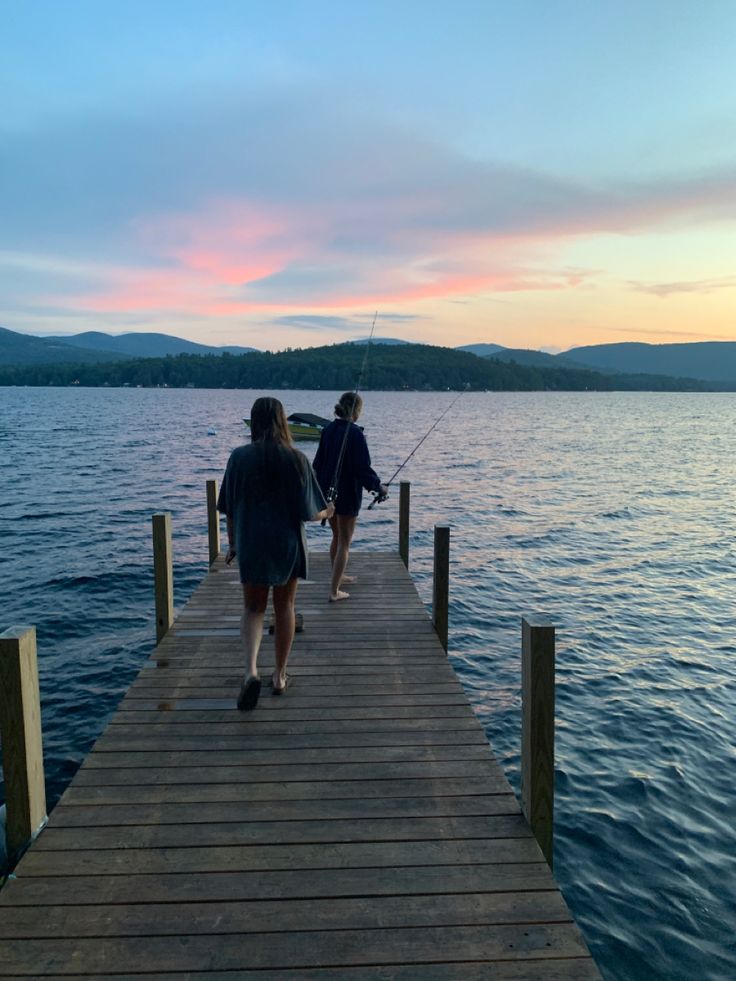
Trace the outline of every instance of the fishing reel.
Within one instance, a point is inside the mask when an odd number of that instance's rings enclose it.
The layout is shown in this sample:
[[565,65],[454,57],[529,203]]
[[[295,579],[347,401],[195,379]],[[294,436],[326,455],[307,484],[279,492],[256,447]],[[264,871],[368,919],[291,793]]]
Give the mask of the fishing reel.
[[389,497],[388,488],[385,492],[375,492],[372,500],[370,504],[368,505],[367,510],[372,510],[376,504],[384,503]]
[[[326,498],[326,503],[334,503],[337,496],[337,492],[335,486],[330,486],[327,493]],[[322,518],[321,523],[321,527],[325,527],[327,523],[327,518]]]

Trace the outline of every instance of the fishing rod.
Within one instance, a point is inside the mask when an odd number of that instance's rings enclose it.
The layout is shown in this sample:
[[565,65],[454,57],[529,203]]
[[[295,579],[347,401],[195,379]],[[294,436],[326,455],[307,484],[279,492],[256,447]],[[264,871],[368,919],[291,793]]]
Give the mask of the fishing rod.
[[[345,431],[343,438],[333,478],[327,492],[326,499],[327,503],[334,502],[337,497],[337,488],[342,469],[350,426],[352,420],[349,417],[346,421]],[[376,310],[373,320],[357,384],[354,390],[354,394],[357,395],[362,383],[365,370],[376,324],[378,312]],[[327,519],[323,518],[321,522],[322,527],[326,524]],[[353,399],[353,408],[350,414],[351,416],[355,408],[355,399]]]
[[[444,417],[456,403],[464,392],[460,392],[450,404],[445,408],[441,414],[412,450],[406,458],[400,465],[385,485],[386,489],[390,486],[400,472],[408,463],[419,448]],[[366,509],[371,510],[376,504],[381,503],[386,500],[389,494],[376,493],[373,499]]]

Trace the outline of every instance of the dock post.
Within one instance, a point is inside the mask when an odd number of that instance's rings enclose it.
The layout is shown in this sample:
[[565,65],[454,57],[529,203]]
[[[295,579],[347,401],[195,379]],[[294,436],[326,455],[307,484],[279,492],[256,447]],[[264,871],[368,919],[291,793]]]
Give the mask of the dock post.
[[206,482],[208,524],[209,558],[210,566],[217,558],[220,552],[220,525],[219,514],[217,510],[217,503],[218,489],[217,480],[211,479]]
[[156,513],[152,517],[156,621],[156,639],[158,644],[168,631],[173,621],[173,575],[171,537],[171,513]]
[[410,482],[401,480],[400,485],[399,510],[399,553],[404,565],[408,568],[409,560],[409,538],[410,516]]
[[0,730],[6,801],[6,841],[8,864],[10,868],[26,845],[33,840],[46,823],[46,801],[44,777],[41,720],[35,627],[12,627],[0,634]]
[[523,617],[522,622],[522,738],[521,771],[522,810],[551,869],[553,864],[554,763],[555,659],[555,627],[545,618]]
[[450,528],[446,525],[435,525],[434,530],[433,602],[432,609],[432,617],[433,625],[446,653],[448,648],[448,614],[449,592],[449,554]]

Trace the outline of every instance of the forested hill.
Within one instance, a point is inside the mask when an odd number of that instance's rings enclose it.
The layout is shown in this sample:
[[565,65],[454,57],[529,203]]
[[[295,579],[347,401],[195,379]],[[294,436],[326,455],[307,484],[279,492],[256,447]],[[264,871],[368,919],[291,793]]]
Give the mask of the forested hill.
[[[243,355],[181,355],[174,357],[137,359],[113,363],[12,366],[0,367],[0,385],[164,386],[173,387],[287,389],[350,389],[357,385],[366,352],[365,346],[345,344],[272,353],[255,352]],[[709,383],[658,376],[606,376],[592,371],[506,363],[447,348],[408,344],[370,346],[361,388],[372,390],[649,390],[709,391]]]
[[629,373],[636,371],[677,376],[686,374],[705,380],[716,382],[736,378],[736,341],[703,341],[701,342],[650,344],[635,342],[608,343],[574,348],[555,356],[567,362],[576,362],[579,366],[608,373],[619,372]]

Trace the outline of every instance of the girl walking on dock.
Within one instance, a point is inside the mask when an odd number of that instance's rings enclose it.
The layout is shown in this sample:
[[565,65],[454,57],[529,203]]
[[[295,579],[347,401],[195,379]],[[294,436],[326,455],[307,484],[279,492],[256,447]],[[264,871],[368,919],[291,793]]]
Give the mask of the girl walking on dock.
[[257,663],[269,593],[273,589],[275,666],[272,678],[273,694],[282,694],[289,683],[286,668],[295,630],[294,604],[298,578],[307,578],[307,545],[303,521],[333,518],[334,504],[326,504],[313,470],[307,458],[293,446],[283,405],[275,398],[264,397],[256,400],[250,414],[251,443],[235,449],[229,458],[216,507],[227,517],[228,549],[225,563],[230,564],[237,554],[244,602],[241,630],[246,656],[246,671],[237,701],[238,708],[245,711],[255,708],[262,690]]
[[345,392],[334,407],[336,419],[323,429],[314,462],[314,468],[321,487],[328,501],[334,501],[335,513],[329,520],[332,532],[330,551],[332,570],[329,599],[333,602],[349,598],[349,594],[340,588],[342,584],[352,581],[345,573],[348,561],[350,547],[362,501],[362,489],[385,495],[387,490],[372,467],[366,439],[361,428],[355,425],[363,407],[362,397],[356,392]]

